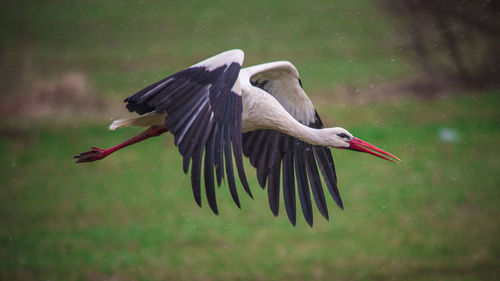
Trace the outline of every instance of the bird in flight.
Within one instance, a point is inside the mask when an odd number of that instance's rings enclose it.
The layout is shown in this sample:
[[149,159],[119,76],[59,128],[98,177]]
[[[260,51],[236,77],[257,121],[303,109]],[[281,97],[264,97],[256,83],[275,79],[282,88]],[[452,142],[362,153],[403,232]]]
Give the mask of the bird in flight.
[[233,201],[240,207],[233,167],[234,162],[243,189],[253,198],[244,170],[243,154],[256,169],[259,186],[267,188],[269,207],[276,217],[279,211],[280,185],[287,215],[292,224],[296,225],[296,190],[304,217],[309,226],[313,226],[313,216],[311,194],[321,215],[329,219],[320,173],[330,194],[338,206],[343,209],[343,204],[337,186],[337,178],[330,148],[346,149],[365,152],[393,162],[401,161],[397,157],[356,137],[341,127],[325,128],[311,101],[303,90],[297,69],[288,61],[279,61],[243,68],[244,52],[236,49],[223,52],[193,65],[188,68],[161,80],[124,99],[129,112],[136,112],[139,116],[132,118],[116,120],[110,125],[110,130],[128,126],[149,127],[144,132],[116,146],[106,149],[94,147],[89,151],[76,155],[77,163],[99,160],[122,148],[169,131],[174,135],[174,142],[183,158],[183,169],[186,175],[191,168],[191,186],[196,203],[201,207],[201,179],[202,171],[208,204],[214,213],[218,214],[215,189],[215,183],[219,186],[225,177]]

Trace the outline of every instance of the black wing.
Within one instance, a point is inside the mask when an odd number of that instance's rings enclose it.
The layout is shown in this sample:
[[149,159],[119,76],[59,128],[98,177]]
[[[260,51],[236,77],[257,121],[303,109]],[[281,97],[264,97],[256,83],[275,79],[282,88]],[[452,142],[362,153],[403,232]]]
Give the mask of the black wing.
[[[337,181],[333,158],[329,148],[312,145],[280,132],[269,130],[259,130],[243,134],[243,153],[250,159],[250,163],[256,168],[258,181],[262,188],[268,187],[268,197],[270,208],[274,215],[278,215],[279,205],[280,177],[283,181],[283,193],[285,208],[289,219],[294,226],[296,222],[296,189],[297,189],[304,217],[309,225],[313,225],[313,217],[310,191],[311,191],[319,211],[327,220],[329,216],[321,181],[320,171],[331,195],[339,207],[344,208],[337,186]],[[303,91],[297,70],[288,62],[279,62],[247,68],[248,72],[252,73],[251,82],[253,86],[261,88],[276,98],[290,114],[300,122],[314,128],[323,128],[322,122],[309,99]]]
[[[318,211],[328,220],[329,216],[318,167],[322,174],[327,187],[331,195],[339,207],[344,208],[337,186],[337,181],[334,162],[329,148],[325,147],[312,145],[280,132],[269,130],[259,130],[243,134],[243,153],[250,159],[250,163],[256,168],[258,181],[261,187],[265,188],[267,182],[269,206],[274,215],[278,215],[279,207],[280,177],[283,181],[283,195],[286,212],[291,224],[296,225],[296,191],[297,189],[304,217],[309,225],[313,224],[312,206],[310,193],[311,189]],[[318,115],[316,114],[316,122],[309,127],[321,128],[323,127]]]
[[186,174],[191,164],[191,180],[193,193],[196,203],[201,207],[201,190],[200,186],[203,152],[205,151],[203,172],[207,199],[210,206],[214,213],[218,214],[215,194],[214,171],[218,186],[226,175],[231,195],[237,206],[240,207],[233,169],[233,155],[240,180],[246,192],[252,197],[243,168],[241,123],[242,103],[241,93],[233,89],[238,77],[243,59],[243,52],[239,50],[231,50],[215,56],[153,84],[125,99],[128,110],[143,114],[153,111],[160,113],[168,113],[165,122],[166,126],[174,135],[174,142],[183,158],[183,169]]

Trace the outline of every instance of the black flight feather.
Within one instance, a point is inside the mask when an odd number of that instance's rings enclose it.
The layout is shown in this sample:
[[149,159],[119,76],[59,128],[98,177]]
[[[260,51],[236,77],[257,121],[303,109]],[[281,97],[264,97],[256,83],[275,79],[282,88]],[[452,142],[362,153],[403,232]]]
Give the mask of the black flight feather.
[[294,145],[295,139],[289,136],[285,136],[284,145],[286,148],[284,155],[282,167],[283,167],[283,195],[286,212],[290,221],[294,226],[296,223],[296,204],[295,189],[294,166]]
[[316,205],[321,214],[328,220],[329,216],[328,217],[328,212],[319,174],[317,169],[316,162],[314,157],[312,145],[304,143],[303,145],[305,148],[304,152],[305,158],[306,168],[312,193],[316,203]]
[[269,173],[268,182],[269,180],[268,189],[268,200],[270,208],[275,217],[276,216],[277,216],[279,212],[279,202],[280,180],[280,161],[275,161],[274,165],[271,169]]
[[[228,126],[228,130],[224,130],[224,139],[223,137],[224,145],[224,149],[225,161],[226,167],[227,181],[230,191],[231,196],[238,207],[241,208],[236,188],[234,174],[233,169],[232,158],[230,138],[231,137],[230,132],[231,126]],[[231,116],[232,111],[233,109],[232,105],[233,103],[231,98],[229,104],[229,105],[226,109],[226,115]]]
[[303,152],[302,142],[296,140],[295,145],[295,149],[294,153],[295,159],[295,170],[297,182],[298,192],[304,217],[307,223],[311,226],[313,225],[313,220],[311,200],[305,167]]
[[215,139],[215,163],[216,173],[217,185],[220,186],[221,182],[224,177],[224,173],[223,166],[224,165],[223,158],[223,146],[222,135],[224,130],[224,126],[222,125],[221,125],[216,132]]
[[214,145],[215,144],[214,137],[214,130],[212,130],[209,138],[207,144],[205,152],[204,175],[206,194],[207,200],[210,207],[215,214],[218,214],[218,210],[216,200],[215,188],[214,183],[214,159],[213,157],[215,148]]

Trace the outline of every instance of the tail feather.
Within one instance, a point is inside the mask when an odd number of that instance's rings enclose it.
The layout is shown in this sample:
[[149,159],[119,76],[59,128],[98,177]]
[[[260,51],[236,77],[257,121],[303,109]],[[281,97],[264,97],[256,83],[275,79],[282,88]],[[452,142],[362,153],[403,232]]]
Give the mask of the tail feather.
[[122,127],[133,126],[145,127],[149,127],[157,125],[164,125],[167,114],[165,113],[160,114],[156,113],[150,113],[141,116],[114,120],[110,126],[109,125],[109,130],[115,130]]

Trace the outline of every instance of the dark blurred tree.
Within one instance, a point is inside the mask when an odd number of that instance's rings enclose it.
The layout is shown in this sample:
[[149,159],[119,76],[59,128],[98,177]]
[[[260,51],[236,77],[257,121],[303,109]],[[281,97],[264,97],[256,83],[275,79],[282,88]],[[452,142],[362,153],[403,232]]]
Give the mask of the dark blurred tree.
[[380,0],[383,8],[397,20],[403,34],[406,38],[414,52],[423,71],[431,76],[452,75],[468,86],[493,87],[500,87],[500,0],[444,0],[440,1],[430,0]]

